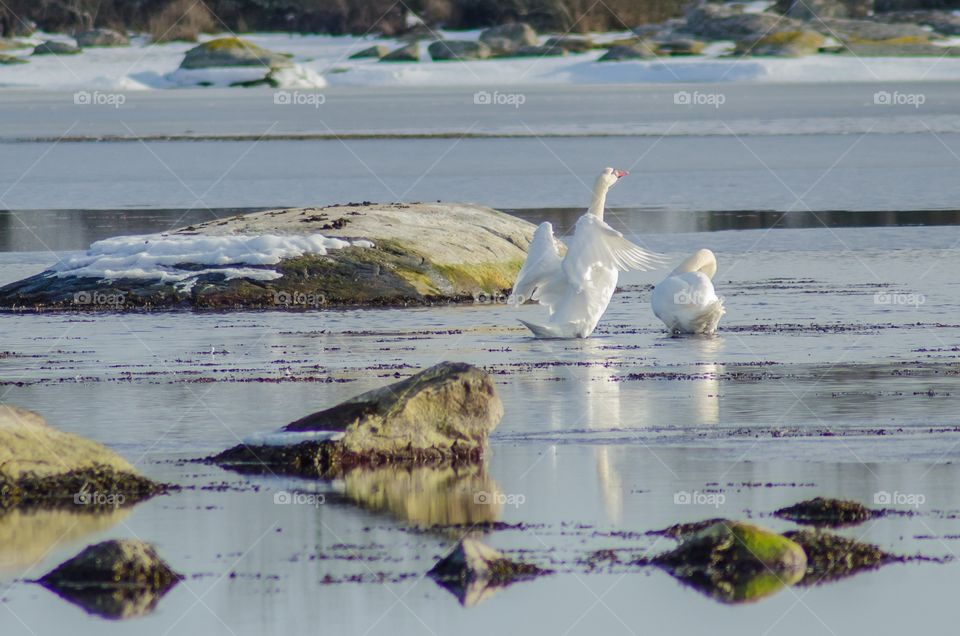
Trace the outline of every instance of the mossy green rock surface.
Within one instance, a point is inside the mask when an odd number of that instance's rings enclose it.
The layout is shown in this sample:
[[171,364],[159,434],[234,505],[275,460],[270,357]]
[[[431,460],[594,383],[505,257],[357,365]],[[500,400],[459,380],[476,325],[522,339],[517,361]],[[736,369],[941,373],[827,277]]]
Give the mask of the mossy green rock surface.
[[203,43],[187,51],[180,67],[184,69],[191,69],[244,66],[261,66],[269,68],[285,67],[292,64],[288,57],[268,50],[240,38],[234,37],[223,37]]
[[676,549],[653,558],[652,562],[666,570],[678,579],[706,594],[721,601],[735,603],[757,600],[801,579],[805,573],[807,558],[802,547],[784,536],[751,524],[724,520],[710,525],[690,535],[681,536],[681,543]]

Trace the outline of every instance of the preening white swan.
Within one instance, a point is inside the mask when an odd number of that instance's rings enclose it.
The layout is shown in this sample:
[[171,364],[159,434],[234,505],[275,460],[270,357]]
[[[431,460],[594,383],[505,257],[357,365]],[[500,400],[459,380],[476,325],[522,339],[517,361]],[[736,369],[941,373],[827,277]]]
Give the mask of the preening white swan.
[[654,314],[661,320],[673,334],[711,334],[715,332],[720,318],[725,312],[722,298],[717,297],[712,281],[717,269],[717,262],[714,254],[709,249],[700,249],[681,263],[675,270],[654,288],[651,299]]
[[620,271],[650,269],[660,262],[660,257],[635,245],[603,221],[606,195],[609,188],[628,173],[607,167],[595,181],[590,209],[577,222],[565,256],[561,257],[561,243],[554,237],[551,223],[545,222],[538,227],[529,248],[527,258],[513,287],[512,302],[520,305],[527,300],[534,300],[547,307],[550,319],[542,325],[520,320],[535,336],[543,338],[586,338],[592,333],[606,309],[615,290]]

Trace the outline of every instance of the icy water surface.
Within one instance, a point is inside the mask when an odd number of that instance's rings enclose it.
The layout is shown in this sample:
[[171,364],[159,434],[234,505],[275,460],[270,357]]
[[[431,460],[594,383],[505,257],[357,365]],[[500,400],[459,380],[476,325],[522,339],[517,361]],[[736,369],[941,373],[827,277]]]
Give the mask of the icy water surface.
[[[960,328],[950,262],[960,229],[949,226],[748,230],[644,235],[647,246],[672,255],[709,243],[721,262],[716,284],[728,307],[721,333],[711,338],[668,338],[647,305],[655,272],[626,276],[595,338],[572,343],[531,340],[515,320],[539,313],[537,307],[510,308],[494,297],[461,307],[293,312],[0,316],[6,351],[1,359],[4,399],[40,411],[55,425],[108,443],[152,477],[185,485],[185,490],[106,517],[4,518],[0,535],[18,538],[0,552],[4,584],[0,620],[4,634],[77,634],[261,633],[442,634],[514,630],[519,616],[530,633],[694,633],[708,621],[718,633],[794,634],[901,633],[919,621],[931,629],[952,626],[952,584],[960,566],[953,562],[894,565],[826,586],[787,589],[754,604],[726,607],[652,569],[585,567],[582,561],[595,549],[628,547],[643,555],[670,548],[671,541],[642,534],[673,523],[717,516],[748,518],[781,530],[791,525],[768,516],[775,509],[818,494],[874,502],[875,493],[921,494],[925,502],[909,516],[889,516],[841,532],[899,553],[949,558],[958,548],[960,498],[955,489],[960,443],[955,414]],[[484,468],[458,470],[375,471],[324,484],[270,477],[249,478],[178,460],[201,457],[444,359],[469,361],[492,372],[506,409]],[[136,623],[106,622],[28,582],[94,540],[126,536],[149,539],[186,579]],[[558,571],[555,575],[465,599],[467,607],[423,575],[461,532],[423,529],[435,524],[493,522],[524,525],[473,533],[495,547]],[[10,278],[37,271],[52,259],[41,253],[4,254]],[[723,495],[716,505],[678,505],[677,493]],[[311,505],[274,503],[290,490],[312,495]],[[475,499],[477,492],[490,494],[494,505]]]

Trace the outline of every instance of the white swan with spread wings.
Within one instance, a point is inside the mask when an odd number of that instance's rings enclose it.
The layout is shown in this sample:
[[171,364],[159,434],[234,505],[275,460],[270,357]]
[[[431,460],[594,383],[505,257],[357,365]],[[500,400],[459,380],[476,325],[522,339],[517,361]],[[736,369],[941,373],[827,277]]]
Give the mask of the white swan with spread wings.
[[520,320],[536,336],[542,338],[585,338],[591,335],[605,311],[616,288],[620,271],[653,269],[660,261],[660,256],[635,245],[603,221],[606,195],[609,188],[628,173],[607,167],[595,181],[590,209],[576,223],[574,234],[567,247],[566,254],[561,256],[562,243],[554,237],[552,224],[546,221],[538,227],[529,248],[527,258],[513,287],[512,302],[520,305],[529,300],[536,301],[548,308],[549,319],[540,324]]

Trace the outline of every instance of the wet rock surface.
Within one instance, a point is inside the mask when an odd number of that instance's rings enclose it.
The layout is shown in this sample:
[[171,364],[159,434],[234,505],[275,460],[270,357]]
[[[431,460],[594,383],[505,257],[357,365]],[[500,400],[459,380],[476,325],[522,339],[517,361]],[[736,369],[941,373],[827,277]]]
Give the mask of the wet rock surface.
[[418,62],[420,57],[419,50],[419,43],[416,41],[398,48],[380,57],[380,62]]
[[256,472],[280,472],[310,477],[325,477],[356,466],[373,466],[385,464],[450,464],[478,462],[486,447],[487,437],[498,424],[503,414],[503,408],[492,381],[485,372],[467,364],[444,362],[404,380],[360,395],[332,408],[312,414],[285,427],[276,439],[282,441],[284,433],[329,433],[328,439],[259,445],[255,443],[239,445],[210,459],[214,462],[237,470]]
[[[481,206],[458,204],[361,204],[265,211],[181,228],[170,233],[173,237],[248,235],[317,235],[351,241],[351,246],[282,260],[275,266],[264,266],[283,275],[273,280],[229,279],[222,273],[198,273],[192,286],[151,278],[126,278],[106,279],[58,275],[50,270],[0,288],[0,307],[22,310],[67,309],[89,311],[113,311],[135,309],[281,309],[302,310],[345,305],[399,305],[475,301],[478,296],[492,297],[509,289],[524,260],[534,226],[518,218]],[[185,263],[180,268],[202,270],[203,266]]]
[[473,606],[486,599],[498,590],[517,582],[552,573],[535,565],[511,560],[496,550],[474,539],[465,538],[445,557],[438,562],[427,574],[439,584],[457,597],[461,604],[468,607]]
[[746,523],[724,520],[712,524],[691,534],[680,534],[680,546],[671,551],[654,557],[648,561],[665,570],[682,582],[720,601],[734,603],[757,600],[801,579],[805,571],[807,558],[800,545],[774,532]]
[[158,555],[153,547],[141,541],[127,539],[108,541],[90,546],[43,577],[37,582],[91,613],[112,619],[130,618],[148,613],[154,608],[161,597],[183,577],[171,569]]
[[50,427],[38,414],[11,405],[0,405],[0,510],[15,508],[51,508],[64,507],[85,510],[130,505],[166,491],[169,487],[152,481],[142,476],[125,460],[100,444]]
[[887,553],[874,545],[861,542],[821,530],[806,529],[787,532],[783,535],[802,547],[807,556],[807,566],[805,574],[797,584],[804,586],[817,585],[846,578],[863,571],[876,569],[885,564],[905,561],[909,559]]

